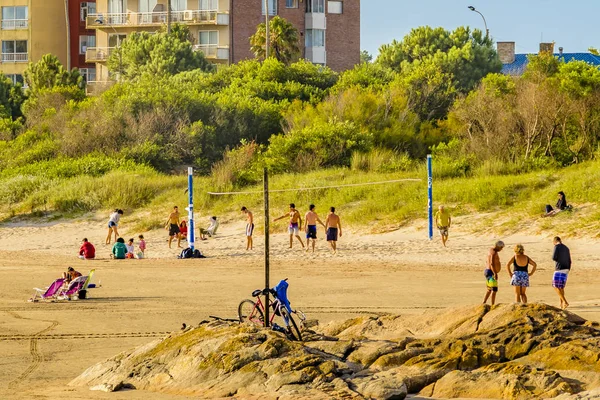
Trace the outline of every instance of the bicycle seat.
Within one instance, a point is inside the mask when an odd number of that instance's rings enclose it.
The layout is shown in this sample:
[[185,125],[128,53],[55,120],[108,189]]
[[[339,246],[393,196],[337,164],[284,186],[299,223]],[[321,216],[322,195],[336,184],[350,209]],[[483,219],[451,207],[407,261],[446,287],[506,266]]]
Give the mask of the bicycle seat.
[[252,297],[259,297],[257,296],[261,295],[262,291],[259,289],[257,289],[252,292]]

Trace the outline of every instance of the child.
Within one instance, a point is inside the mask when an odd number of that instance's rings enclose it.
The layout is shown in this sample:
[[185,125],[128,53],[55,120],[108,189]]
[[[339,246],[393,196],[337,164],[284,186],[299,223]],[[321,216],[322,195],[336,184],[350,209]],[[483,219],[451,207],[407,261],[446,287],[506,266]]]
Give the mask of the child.
[[140,252],[138,254],[138,258],[142,259],[145,255],[146,243],[143,235],[139,235],[138,237],[140,241],[139,242],[139,248]]
[[127,245],[126,244],[127,250],[126,258],[131,259],[135,258],[134,257],[134,239],[132,238],[130,238]]

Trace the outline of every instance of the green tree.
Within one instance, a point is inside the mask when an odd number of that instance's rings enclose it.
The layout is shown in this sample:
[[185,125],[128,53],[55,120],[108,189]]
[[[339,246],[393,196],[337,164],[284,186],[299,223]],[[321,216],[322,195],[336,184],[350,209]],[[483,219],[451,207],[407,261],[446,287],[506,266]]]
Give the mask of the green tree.
[[180,72],[198,69],[205,71],[212,70],[213,66],[206,60],[202,52],[194,50],[189,29],[186,25],[174,24],[169,35],[164,30],[158,33],[142,32],[134,32],[110,55],[108,62],[108,67],[119,80],[135,80],[144,75],[155,77],[174,75]]
[[28,87],[28,94],[35,96],[44,91],[60,87],[69,87],[73,86],[79,88],[83,93],[85,85],[84,79],[80,74],[78,69],[75,68],[70,71],[64,68],[57,57],[51,54],[46,54],[36,63],[30,63],[24,72],[24,80]]
[[373,56],[366,50],[362,50],[360,54],[360,64],[367,64],[372,62],[373,60]]
[[[287,65],[295,61],[299,58],[301,52],[299,46],[299,32],[292,24],[283,18],[276,16],[269,21],[269,55],[273,57]],[[266,25],[263,23],[258,25],[256,33],[250,37],[251,50],[258,59],[265,59],[266,39]]]
[[481,79],[489,73],[500,72],[502,65],[494,48],[493,40],[485,35],[479,30],[471,30],[467,27],[460,27],[451,32],[440,27],[436,28],[427,26],[414,29],[400,41],[395,40],[390,44],[380,46],[380,53],[376,61],[383,66],[402,72],[422,63],[436,63],[444,74],[450,74],[453,78],[457,91],[461,93],[467,93],[478,85]]

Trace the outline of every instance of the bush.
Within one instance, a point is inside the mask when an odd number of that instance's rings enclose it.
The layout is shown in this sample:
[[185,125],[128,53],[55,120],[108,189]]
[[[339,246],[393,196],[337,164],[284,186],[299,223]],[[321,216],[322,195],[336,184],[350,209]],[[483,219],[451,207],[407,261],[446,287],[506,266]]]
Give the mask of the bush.
[[355,152],[352,154],[351,165],[351,169],[357,171],[375,172],[384,173],[403,171],[407,171],[411,169],[414,163],[406,153],[400,153],[387,149],[377,148],[367,153]]
[[261,176],[260,172],[256,166],[256,160],[259,149],[259,147],[255,142],[244,143],[239,147],[225,152],[222,160],[214,164],[212,171],[212,176],[214,183],[218,190],[228,190],[236,186],[242,186],[255,183],[260,181]]

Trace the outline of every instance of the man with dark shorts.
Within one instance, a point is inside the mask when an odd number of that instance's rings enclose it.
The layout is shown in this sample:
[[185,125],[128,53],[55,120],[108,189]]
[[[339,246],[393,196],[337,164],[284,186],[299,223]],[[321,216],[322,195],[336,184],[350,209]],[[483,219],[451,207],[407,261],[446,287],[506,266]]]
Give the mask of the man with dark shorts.
[[165,228],[169,231],[169,239],[168,244],[171,249],[171,244],[174,237],[178,237],[178,247],[183,247],[180,245],[181,239],[179,226],[180,222],[180,217],[177,206],[174,206],[173,210],[170,214],[167,221]]
[[317,214],[314,210],[316,205],[312,204],[309,207],[309,211],[306,213],[305,218],[306,234],[307,244],[306,251],[309,252],[310,242],[312,238],[312,252],[314,253],[317,237],[317,222],[321,224],[324,228],[325,225],[319,218]]
[[295,208],[295,204],[291,203],[289,207],[289,212],[273,220],[276,221],[288,217],[290,218],[290,221],[288,229],[290,243],[289,248],[291,249],[293,246],[293,241],[294,235],[301,244],[303,249],[305,247],[299,233],[300,229],[302,229],[302,219],[299,211]]
[[495,304],[496,295],[498,290],[498,274],[501,269],[501,265],[498,253],[505,247],[504,242],[500,241],[497,241],[494,247],[489,250],[486,262],[486,268],[484,271],[484,276],[486,280],[486,292],[483,303],[486,304],[491,294],[491,306]]
[[562,243],[560,237],[556,236],[553,241],[554,245],[555,245],[552,258],[556,262],[552,285],[555,289],[559,297],[561,309],[566,309],[569,305],[565,297],[565,287],[567,282],[567,278],[571,268],[572,264],[569,248]]
[[326,239],[330,244],[333,254],[337,254],[337,246],[338,234],[340,238],[342,235],[342,231],[341,222],[339,216],[335,214],[335,207],[330,207],[330,212],[327,218],[325,223],[326,233]]
[[247,240],[247,246],[246,250],[252,250],[253,246],[253,238],[252,238],[254,226],[253,219],[253,215],[245,206],[241,208],[241,211],[246,215],[247,221],[246,229],[245,233]]

